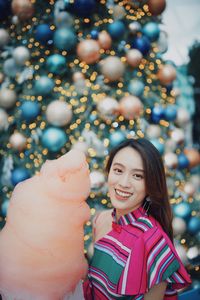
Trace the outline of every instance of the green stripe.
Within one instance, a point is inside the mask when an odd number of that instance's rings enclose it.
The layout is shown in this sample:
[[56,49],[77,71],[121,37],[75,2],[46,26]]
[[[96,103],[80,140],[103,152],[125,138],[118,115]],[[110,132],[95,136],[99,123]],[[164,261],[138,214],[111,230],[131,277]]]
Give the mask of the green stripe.
[[146,224],[149,228],[153,228],[153,226],[151,222],[146,219],[146,220],[138,218],[139,219],[136,219],[142,223]]
[[113,284],[117,284],[121,274],[124,268],[120,265],[108,254],[104,252],[97,249],[95,249],[95,254],[91,264],[94,267],[101,270],[106,274],[108,278]]
[[153,265],[152,265],[150,270],[150,274],[152,274],[153,271],[157,262],[159,259],[163,254],[163,253],[167,251],[168,247],[168,245],[166,245],[162,250],[155,258]]
[[164,280],[171,276],[173,273],[179,269],[180,265],[177,259],[174,259],[170,264],[164,273],[163,272],[162,280]]

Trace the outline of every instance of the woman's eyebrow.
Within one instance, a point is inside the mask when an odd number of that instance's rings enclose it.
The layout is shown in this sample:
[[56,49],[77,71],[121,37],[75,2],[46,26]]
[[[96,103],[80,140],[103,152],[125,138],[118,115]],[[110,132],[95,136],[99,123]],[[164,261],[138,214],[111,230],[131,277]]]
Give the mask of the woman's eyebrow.
[[[137,168],[134,168],[130,170],[133,171],[139,171],[144,173],[144,170],[142,169]],[[123,164],[119,163],[118,164],[117,162],[112,165],[115,166],[125,167]]]

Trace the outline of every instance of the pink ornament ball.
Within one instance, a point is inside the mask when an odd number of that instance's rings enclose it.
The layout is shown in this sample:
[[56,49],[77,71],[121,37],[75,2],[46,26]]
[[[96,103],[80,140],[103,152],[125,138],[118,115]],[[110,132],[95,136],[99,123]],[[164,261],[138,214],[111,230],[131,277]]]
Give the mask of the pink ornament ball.
[[128,51],[126,55],[127,61],[127,62],[130,66],[135,68],[138,67],[141,62],[141,61],[143,57],[142,53],[138,50],[136,49],[132,49]]
[[110,35],[105,31],[103,31],[99,33],[98,37],[98,41],[101,48],[105,50],[109,50],[111,48],[112,44],[112,39]]
[[176,78],[176,72],[175,68],[171,65],[170,64],[166,64],[165,66],[164,64],[158,72],[157,76],[161,84],[166,85],[171,84]]
[[15,14],[19,19],[23,21],[26,20],[30,19],[33,15],[34,13],[34,7],[30,0],[13,0],[12,3],[11,7],[12,7],[13,14]]
[[100,47],[98,42],[94,40],[90,39],[86,40],[84,40],[79,43],[77,47],[77,54],[80,60],[83,61],[88,64],[92,64],[95,63],[99,60],[100,56]]
[[125,119],[130,120],[134,119],[140,116],[143,110],[143,105],[139,98],[134,96],[124,96],[119,102],[119,110],[122,116],[124,116]]

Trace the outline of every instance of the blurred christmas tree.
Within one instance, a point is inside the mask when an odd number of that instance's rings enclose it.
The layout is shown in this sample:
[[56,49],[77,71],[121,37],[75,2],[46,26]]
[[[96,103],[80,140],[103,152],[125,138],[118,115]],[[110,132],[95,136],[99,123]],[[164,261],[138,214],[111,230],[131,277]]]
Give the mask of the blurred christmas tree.
[[[74,147],[83,150],[87,156],[91,171],[92,192],[88,201],[93,216],[97,210],[111,207],[107,194],[104,171],[104,162],[109,150],[125,138],[147,137],[158,149],[163,156],[165,162],[170,198],[174,211],[174,226],[178,252],[193,277],[197,277],[199,258],[198,250],[200,223],[198,208],[199,200],[197,168],[200,162],[199,152],[191,145],[186,142],[185,130],[191,118],[187,109],[177,106],[176,99],[179,95],[178,89],[173,86],[176,76],[176,69],[173,63],[162,61],[162,53],[167,50],[166,34],[159,29],[160,15],[165,8],[165,0],[116,1],[112,0],[60,0],[56,1],[22,0],[5,1],[0,0],[0,17],[1,21],[0,36],[0,85],[0,101],[1,159],[0,163],[1,171],[1,224],[4,225],[9,199],[14,186],[37,172],[44,160],[58,157]],[[87,248],[91,240],[91,222],[86,225],[85,241]]]

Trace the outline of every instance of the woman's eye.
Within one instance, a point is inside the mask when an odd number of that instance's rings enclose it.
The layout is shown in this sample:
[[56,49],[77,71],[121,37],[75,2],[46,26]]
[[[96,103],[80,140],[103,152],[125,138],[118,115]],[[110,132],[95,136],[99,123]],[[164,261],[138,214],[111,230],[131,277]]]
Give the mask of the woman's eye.
[[115,167],[114,172],[118,174],[122,173],[122,170],[118,168],[116,168]]
[[133,177],[138,180],[140,180],[144,178],[144,176],[140,174],[133,174]]

